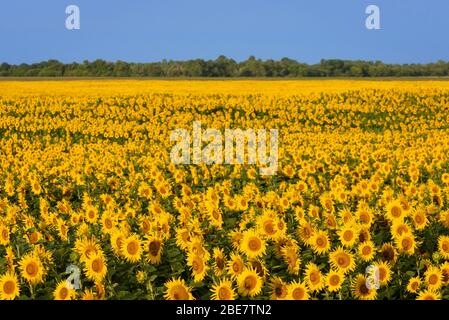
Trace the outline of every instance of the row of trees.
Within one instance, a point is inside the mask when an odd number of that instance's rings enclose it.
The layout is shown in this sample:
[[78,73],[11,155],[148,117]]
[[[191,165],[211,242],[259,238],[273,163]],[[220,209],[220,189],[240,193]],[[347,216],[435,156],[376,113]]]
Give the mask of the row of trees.
[[110,62],[104,60],[86,61],[82,63],[72,63],[64,64],[56,60],[50,60],[38,63],[13,65],[6,63],[0,64],[0,76],[29,77],[157,77],[402,77],[449,76],[449,62],[439,61],[435,63],[423,64],[385,64],[379,61],[352,61],[335,59],[331,60],[323,60],[316,64],[306,64],[287,58],[276,61],[271,59],[267,60],[256,59],[253,55],[243,62],[237,62],[224,56],[220,56],[214,60],[205,60],[199,59],[183,61],[164,60],[160,62],[144,63],[130,63],[122,61]]

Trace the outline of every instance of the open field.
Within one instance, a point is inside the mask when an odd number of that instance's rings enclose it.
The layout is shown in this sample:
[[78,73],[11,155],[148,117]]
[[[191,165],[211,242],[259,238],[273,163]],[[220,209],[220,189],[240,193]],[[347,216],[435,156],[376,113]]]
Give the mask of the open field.
[[[384,299],[449,298],[449,81],[303,80],[126,80],[14,81],[1,79],[0,84],[0,299]],[[279,130],[278,171],[272,175],[259,175],[260,164],[174,164],[169,156],[175,142],[170,141],[171,130],[184,129],[190,132],[194,121],[201,121],[203,128],[228,129],[275,129]],[[80,287],[68,285],[66,269],[71,266],[71,281],[79,273]]]

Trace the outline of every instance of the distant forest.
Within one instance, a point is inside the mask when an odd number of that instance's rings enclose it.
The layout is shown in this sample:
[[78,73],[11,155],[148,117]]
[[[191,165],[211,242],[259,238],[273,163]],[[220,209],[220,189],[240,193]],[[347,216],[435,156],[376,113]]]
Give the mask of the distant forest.
[[205,60],[199,59],[182,61],[164,60],[160,62],[142,63],[130,63],[122,61],[110,62],[104,60],[86,61],[79,63],[62,63],[56,60],[50,60],[38,63],[13,65],[6,63],[0,64],[0,76],[7,77],[263,77],[280,77],[284,78],[309,77],[433,77],[449,76],[449,62],[442,61],[426,64],[386,64],[380,61],[353,61],[333,59],[329,60],[322,60],[316,64],[306,64],[287,58],[279,60],[262,60],[252,56],[241,62],[237,62],[224,56],[220,56],[214,60]]

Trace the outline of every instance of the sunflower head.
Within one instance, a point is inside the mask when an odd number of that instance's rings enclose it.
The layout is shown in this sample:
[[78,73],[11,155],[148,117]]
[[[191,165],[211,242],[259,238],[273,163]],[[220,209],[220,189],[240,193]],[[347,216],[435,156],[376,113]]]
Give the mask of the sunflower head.
[[164,296],[166,300],[193,300],[193,297],[191,293],[191,287],[187,286],[184,280],[180,278],[177,279],[173,278],[165,283],[165,288],[166,288]]
[[7,273],[1,276],[0,277],[0,300],[13,300],[17,297],[18,297],[20,292],[20,288],[19,283],[17,277],[14,273]]

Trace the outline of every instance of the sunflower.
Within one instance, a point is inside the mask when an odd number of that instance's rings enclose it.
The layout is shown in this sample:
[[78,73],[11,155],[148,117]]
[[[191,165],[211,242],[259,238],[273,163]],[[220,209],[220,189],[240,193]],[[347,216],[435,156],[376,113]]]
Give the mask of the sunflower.
[[386,207],[386,218],[391,221],[395,221],[405,219],[403,218],[407,215],[406,214],[403,208],[400,200],[396,199],[388,203]]
[[443,275],[439,267],[431,266],[430,265],[424,274],[425,283],[426,283],[428,288],[431,290],[437,291],[441,288],[442,284]]
[[260,293],[262,288],[262,280],[255,269],[251,267],[245,269],[242,273],[237,276],[237,283],[239,292],[244,296],[254,297]]
[[19,296],[20,290],[19,283],[17,277],[14,273],[10,273],[8,272],[0,277],[0,300],[13,300],[17,297]]
[[351,224],[346,224],[342,226],[340,230],[338,231],[339,239],[340,241],[343,246],[348,248],[352,248],[357,240],[357,228],[356,224],[350,223]]
[[314,251],[319,254],[323,254],[327,252],[330,248],[330,242],[328,234],[324,231],[320,230],[316,231],[309,241],[309,243]]
[[109,211],[105,211],[102,215],[101,218],[102,232],[105,234],[111,234],[115,228],[117,222],[113,214]]
[[411,293],[417,293],[419,288],[421,284],[421,280],[420,277],[414,277],[410,278],[407,285],[406,290]]
[[444,210],[446,211],[441,211],[439,214],[439,222],[440,222],[447,228],[449,228],[449,210]]
[[1,224],[0,225],[0,245],[4,245],[5,246],[9,244],[10,240],[10,234],[9,229],[5,226]]
[[251,229],[243,232],[243,237],[240,243],[240,251],[245,254],[249,258],[254,258],[262,256],[265,252],[266,248],[266,243],[259,235],[255,230]]
[[197,255],[193,253],[189,253],[187,257],[187,264],[191,269],[193,277],[195,282],[199,282],[203,280],[209,268],[203,258],[203,257]]
[[58,283],[56,288],[53,293],[54,299],[57,300],[71,300],[75,298],[76,294],[76,292],[66,280],[63,280]]
[[270,299],[273,300],[283,300],[287,298],[288,294],[288,287],[284,281],[279,277],[278,276],[274,276],[270,281],[269,286],[271,294],[270,295]]
[[362,202],[359,205],[355,214],[357,221],[362,225],[368,227],[372,224],[373,220],[373,215],[372,211],[366,203]]
[[139,197],[149,200],[152,198],[153,194],[153,192],[151,188],[147,183],[143,182],[141,182],[139,187],[138,189],[138,193]]
[[443,285],[448,285],[449,283],[449,262],[444,262],[444,263],[440,265],[440,269],[442,273],[442,279]]
[[396,245],[398,249],[399,252],[404,253],[409,256],[414,254],[416,248],[416,244],[414,235],[410,233],[406,233],[399,236],[396,240]]
[[315,232],[315,229],[313,225],[309,222],[304,219],[299,222],[299,226],[297,230],[297,233],[299,237],[303,242],[308,243],[311,238]]
[[222,217],[222,213],[221,209],[214,206],[211,206],[207,208],[207,211],[210,224],[220,230],[222,229],[223,221]]
[[175,230],[176,238],[176,244],[180,249],[185,250],[189,248],[191,238],[191,234],[188,228],[179,228]]
[[224,279],[218,283],[213,285],[211,290],[212,292],[211,299],[214,300],[235,300],[236,296],[236,294],[232,286],[232,282],[230,280]]
[[81,300],[87,301],[96,300],[96,298],[95,293],[91,290],[93,289],[87,289],[82,293],[81,298]]
[[408,234],[412,232],[412,230],[410,226],[406,223],[401,220],[394,220],[391,227],[391,233],[393,238],[395,239],[399,237],[404,234]]
[[345,277],[343,273],[334,270],[330,270],[328,274],[326,275],[325,282],[327,289],[328,287],[329,292],[335,292],[340,290],[344,281]]
[[26,280],[31,284],[43,283],[44,269],[41,260],[37,256],[32,253],[29,253],[23,257],[19,263],[22,277]]
[[368,262],[372,260],[375,254],[375,247],[373,242],[371,241],[367,241],[360,244],[359,243],[358,250],[358,254],[361,259],[366,262]]
[[412,214],[412,219],[415,229],[420,231],[421,230],[425,229],[429,222],[426,212],[423,208],[419,208],[415,210],[414,210]]
[[90,255],[93,254],[98,253],[101,249],[100,245],[96,241],[95,237],[87,238],[88,237],[83,237],[81,238],[76,240],[74,249],[80,256],[80,260],[83,261],[89,259]]
[[354,297],[360,300],[373,300],[375,299],[377,295],[377,291],[373,288],[370,289],[367,285],[367,278],[362,274],[358,274],[352,283],[352,293]]
[[262,215],[258,217],[256,222],[257,226],[258,232],[268,239],[275,239],[278,233],[277,224],[277,222],[275,218],[267,214],[262,214]]
[[192,238],[189,246],[189,250],[190,252],[203,258],[204,258],[205,261],[209,260],[210,254],[205,248],[204,245],[203,239],[199,237],[196,237]]
[[441,256],[446,259],[449,259],[449,236],[440,236],[438,239],[438,249]]
[[213,265],[213,269],[216,276],[220,276],[225,272],[226,262],[226,261],[223,249],[217,247],[213,249],[213,258],[214,260]]
[[269,272],[265,264],[262,259],[252,258],[254,259],[249,259],[248,263],[251,266],[256,270],[259,276],[263,279],[265,279],[269,274]]
[[96,253],[92,253],[89,257],[85,262],[85,273],[87,278],[94,281],[101,282],[104,278],[106,276],[107,270],[107,264],[103,255],[104,254]]
[[137,262],[141,259],[142,249],[141,241],[138,235],[131,235],[124,240],[123,243],[121,250],[121,253],[126,260],[130,262]]
[[97,208],[93,206],[89,206],[86,211],[84,217],[86,221],[92,224],[95,224],[98,218],[98,210]]
[[391,267],[389,263],[387,262],[381,261],[379,261],[373,264],[373,266],[377,268],[378,268],[378,276],[379,284],[382,285],[387,285],[388,283],[391,279]]
[[324,286],[324,278],[318,266],[311,262],[309,262],[306,267],[305,274],[305,282],[307,286],[312,292],[321,290]]
[[120,255],[122,250],[123,244],[126,238],[126,233],[125,233],[119,229],[115,229],[112,233],[110,237],[110,241],[113,252],[118,256]]
[[242,273],[245,267],[245,263],[243,259],[240,255],[235,253],[231,253],[230,258],[228,262],[227,269],[228,273],[233,277],[236,277]]
[[329,254],[330,262],[331,266],[338,271],[340,271],[344,273],[345,274],[355,269],[355,263],[354,258],[352,254],[344,250],[344,249],[340,247],[335,250]]
[[305,283],[301,282],[294,281],[289,284],[287,288],[288,292],[286,299],[291,300],[307,300],[309,299],[309,295],[307,287]]
[[299,273],[300,267],[301,262],[298,253],[298,247],[295,245],[285,245],[281,250],[282,257],[284,261],[287,265],[287,270],[290,274],[294,274],[295,275]]
[[419,292],[417,299],[418,300],[440,300],[441,298],[441,297],[440,293],[431,289],[426,289],[426,290]]
[[397,260],[398,257],[397,252],[394,246],[390,243],[384,243],[381,248],[380,251],[382,261],[386,261],[392,263],[390,264],[394,264]]
[[187,286],[184,280],[180,278],[177,279],[173,278],[164,283],[166,288],[165,292],[164,297],[167,300],[193,300],[193,297],[191,293],[191,287]]
[[148,235],[147,240],[144,244],[145,247],[147,252],[148,253],[146,258],[147,262],[151,263],[152,264],[159,264],[161,261],[161,256],[164,244],[164,242],[160,238],[153,236],[149,236]]

